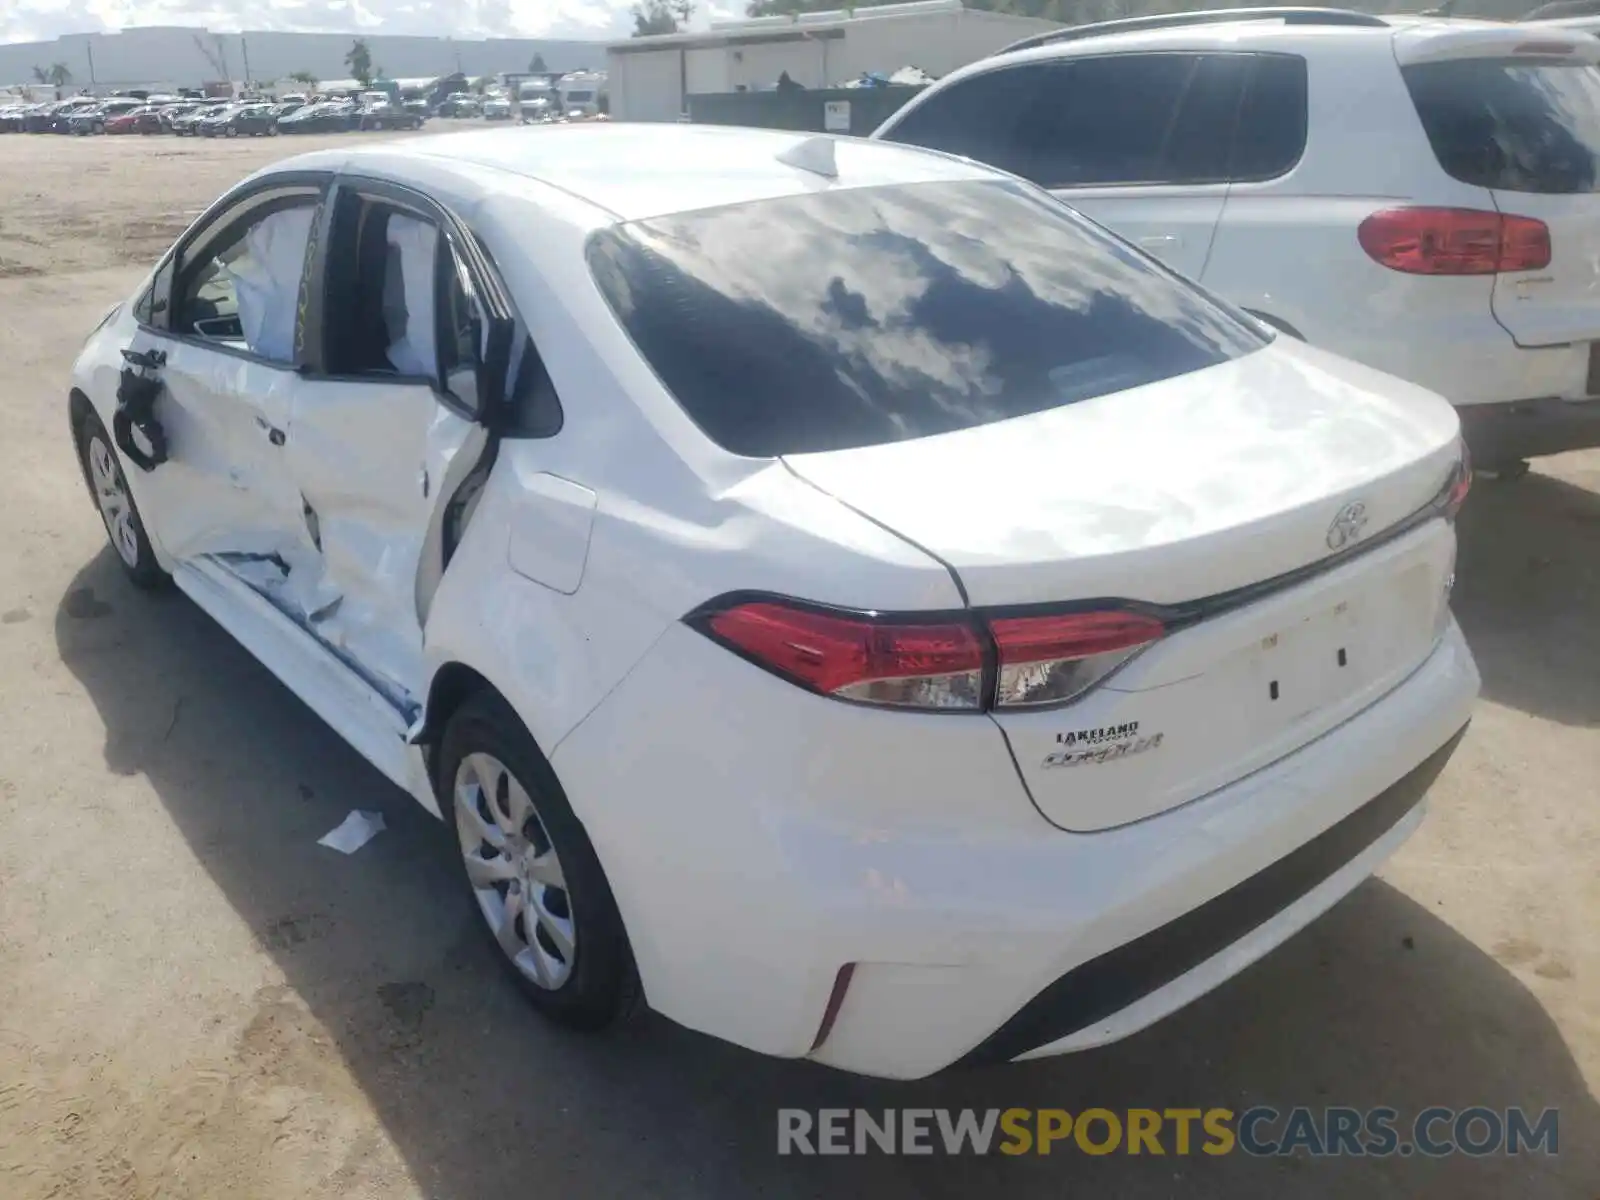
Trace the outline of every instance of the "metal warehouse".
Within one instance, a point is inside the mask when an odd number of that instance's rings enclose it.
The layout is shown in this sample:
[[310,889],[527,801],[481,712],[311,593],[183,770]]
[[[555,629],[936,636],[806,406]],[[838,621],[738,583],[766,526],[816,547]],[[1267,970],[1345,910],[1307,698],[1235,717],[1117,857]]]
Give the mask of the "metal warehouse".
[[913,3],[716,23],[708,31],[633,38],[607,46],[612,114],[621,120],[674,121],[686,112],[688,95],[771,90],[783,76],[807,89],[829,88],[871,72],[886,74],[911,65],[936,78],[1031,34],[1058,27],[1056,23],[1040,19],[967,9],[957,0],[925,0]]

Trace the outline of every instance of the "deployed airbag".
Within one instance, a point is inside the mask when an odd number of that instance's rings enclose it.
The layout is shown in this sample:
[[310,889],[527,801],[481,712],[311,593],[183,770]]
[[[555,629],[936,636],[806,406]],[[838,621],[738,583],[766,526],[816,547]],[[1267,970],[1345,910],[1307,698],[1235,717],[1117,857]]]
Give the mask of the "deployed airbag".
[[245,344],[254,353],[281,363],[293,360],[296,307],[306,248],[315,211],[312,207],[301,206],[273,212],[255,225],[245,237],[244,252],[224,267],[235,288],[239,319]]
[[388,269],[385,274],[383,302],[385,323],[390,339],[388,357],[392,366],[401,374],[432,377],[437,371],[435,328],[434,281],[438,234],[433,224],[395,212],[387,221]]

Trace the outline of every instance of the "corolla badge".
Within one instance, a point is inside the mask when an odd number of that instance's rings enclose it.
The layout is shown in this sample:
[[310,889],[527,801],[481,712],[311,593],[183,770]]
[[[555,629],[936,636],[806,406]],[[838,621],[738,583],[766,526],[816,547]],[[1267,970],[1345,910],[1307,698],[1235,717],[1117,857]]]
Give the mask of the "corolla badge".
[[1356,541],[1361,535],[1368,520],[1365,502],[1355,501],[1342,506],[1335,516],[1326,534],[1326,543],[1329,549],[1337,551]]

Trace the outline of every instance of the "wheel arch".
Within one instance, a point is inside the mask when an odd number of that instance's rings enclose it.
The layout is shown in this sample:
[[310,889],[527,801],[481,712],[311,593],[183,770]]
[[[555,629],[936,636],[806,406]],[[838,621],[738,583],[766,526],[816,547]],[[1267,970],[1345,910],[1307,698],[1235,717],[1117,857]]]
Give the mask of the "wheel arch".
[[75,386],[69,392],[68,416],[74,453],[83,482],[91,497],[94,498],[94,488],[84,461],[84,432],[90,418],[99,419],[91,399],[79,388]]
[[453,715],[473,696],[486,691],[495,695],[510,705],[510,700],[481,673],[461,662],[447,661],[440,666],[430,681],[420,724],[412,735],[412,741],[421,746],[428,757],[430,778],[434,773],[436,753],[445,729]]

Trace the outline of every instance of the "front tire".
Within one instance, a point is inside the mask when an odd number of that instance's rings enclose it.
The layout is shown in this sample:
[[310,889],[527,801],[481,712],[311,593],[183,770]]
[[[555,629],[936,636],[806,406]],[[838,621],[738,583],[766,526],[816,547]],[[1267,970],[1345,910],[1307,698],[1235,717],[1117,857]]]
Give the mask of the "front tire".
[[637,1007],[640,986],[623,924],[599,859],[544,756],[508,704],[490,691],[471,697],[448,723],[440,748],[435,785],[440,807],[456,834],[471,910],[496,946],[499,958],[529,1001],[544,1015],[573,1029],[599,1030],[625,1017]]
[[160,588],[169,578],[157,562],[146,531],[110,438],[97,416],[91,412],[86,418],[79,434],[80,463],[101,515],[109,541],[130,580],[135,586],[148,590]]

